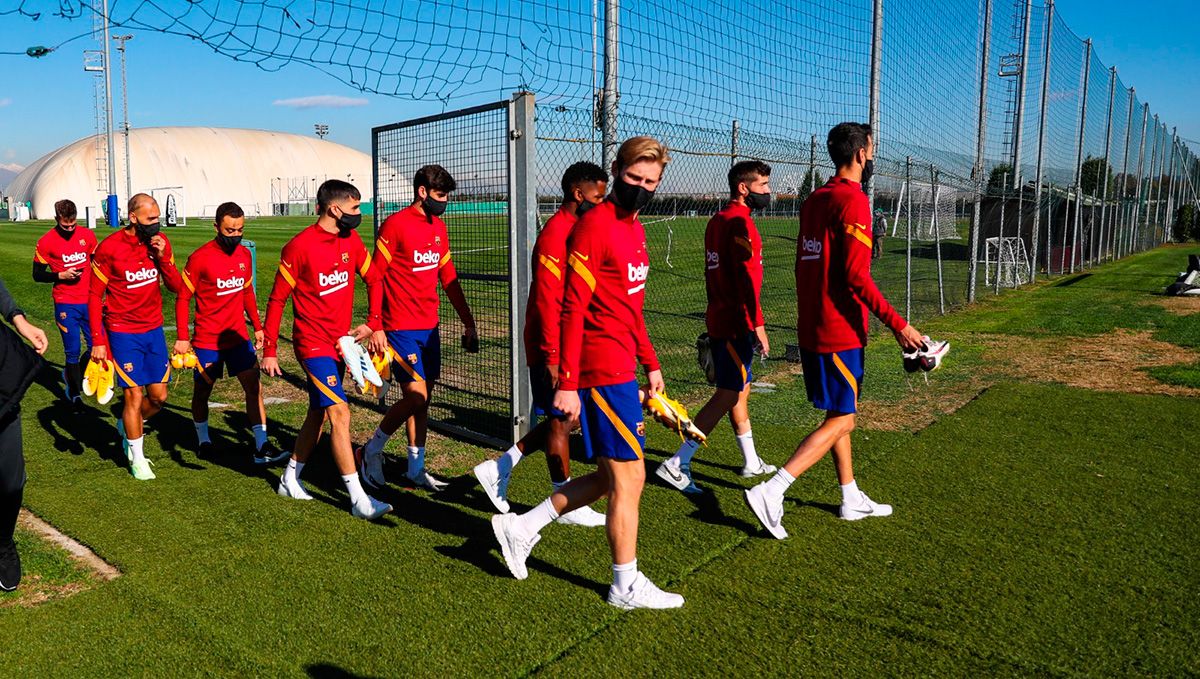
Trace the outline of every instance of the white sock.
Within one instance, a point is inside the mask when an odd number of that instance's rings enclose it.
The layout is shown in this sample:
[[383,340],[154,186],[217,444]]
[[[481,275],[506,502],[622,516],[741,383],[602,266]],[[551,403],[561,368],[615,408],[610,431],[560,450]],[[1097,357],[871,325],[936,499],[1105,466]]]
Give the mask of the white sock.
[[842,502],[847,505],[854,506],[861,504],[861,493],[858,488],[856,480],[853,480],[847,484],[840,485],[842,496]]
[[145,460],[143,452],[143,437],[139,437],[135,439],[128,439],[129,448],[133,463],[141,462]]
[[700,445],[697,441],[688,439],[681,444],[677,451],[667,462],[673,466],[678,467],[690,463]]
[[357,472],[341,476],[348,490],[352,504],[357,504],[361,501],[367,501],[368,496],[362,486]]
[[625,564],[613,564],[614,585],[620,592],[624,593],[630,591],[637,574],[637,559]]
[[298,462],[294,457],[290,458],[284,474],[284,482],[298,482],[300,475],[305,463]]
[[518,531],[527,539],[537,534],[545,527],[557,519],[559,515],[554,508],[551,498],[547,498],[530,510],[518,516],[514,524]]
[[207,420],[202,422],[193,422],[197,433],[198,443],[211,443],[211,441],[208,429],[208,424]]
[[252,429],[255,441],[256,450],[261,450],[267,441],[267,428],[265,424],[252,425]]
[[514,467],[521,461],[523,455],[519,449],[515,445],[511,447],[497,460],[501,476],[505,476],[509,474]]
[[372,436],[364,446],[364,450],[367,455],[375,455],[381,453],[390,437],[389,435],[384,433],[378,426]]
[[408,446],[408,469],[407,474],[411,479],[424,470],[425,462],[425,447]]
[[765,484],[768,491],[780,497],[782,497],[790,486],[795,480],[782,466]]
[[751,469],[757,469],[762,466],[762,462],[756,452],[752,431],[746,431],[745,433],[736,435],[736,440],[739,448],[744,458],[744,467]]

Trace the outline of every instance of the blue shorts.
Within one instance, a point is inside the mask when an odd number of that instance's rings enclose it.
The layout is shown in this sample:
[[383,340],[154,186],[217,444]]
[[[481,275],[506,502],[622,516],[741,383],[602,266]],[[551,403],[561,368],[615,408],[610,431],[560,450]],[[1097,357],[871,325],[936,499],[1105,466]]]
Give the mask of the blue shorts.
[[549,373],[544,365],[529,366],[529,370],[533,404],[534,415],[540,417],[549,416],[559,418],[566,417],[563,412],[553,407],[553,402],[556,390],[551,381]]
[[346,403],[347,398],[342,385],[342,377],[344,373],[345,366],[343,362],[330,357],[314,357],[307,359],[301,359],[300,361],[306,373],[310,409],[324,409],[337,404]]
[[118,387],[129,388],[167,382],[171,371],[163,328],[160,327],[143,333],[130,333],[108,332],[108,340],[111,357],[114,363]]
[[193,347],[199,361],[199,368],[195,372],[194,378],[197,383],[203,381],[211,384],[226,375],[233,377],[256,366],[257,359],[253,344],[248,340],[232,347],[221,349],[208,349]]
[[644,456],[645,430],[642,408],[638,398],[638,384],[635,379],[622,384],[580,389],[581,409],[580,417],[586,453],[589,459],[597,456],[624,461],[642,460]]
[[386,332],[387,339],[395,354],[393,370],[393,379],[406,383],[437,380],[440,376],[441,358],[439,329],[437,327],[427,330],[394,330]]
[[87,304],[71,304],[57,303],[54,304],[56,323],[62,337],[65,355],[65,363],[70,364],[78,364],[82,345],[81,337],[85,340],[90,351],[91,346]]
[[858,348],[838,352],[826,353],[811,352],[802,349],[800,353],[807,394],[809,399],[817,409],[842,413],[856,413],[858,399],[864,378],[864,349]]
[[733,339],[710,338],[716,377],[715,384],[717,388],[741,392],[753,379],[752,367],[755,347],[755,334],[749,333],[739,338]]

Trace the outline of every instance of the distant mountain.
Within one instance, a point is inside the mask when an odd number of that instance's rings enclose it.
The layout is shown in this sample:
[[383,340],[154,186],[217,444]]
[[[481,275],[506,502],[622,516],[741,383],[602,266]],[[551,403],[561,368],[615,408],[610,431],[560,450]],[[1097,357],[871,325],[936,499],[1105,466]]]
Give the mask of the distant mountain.
[[15,164],[0,164],[0,194],[6,189],[8,185],[24,168],[22,165]]

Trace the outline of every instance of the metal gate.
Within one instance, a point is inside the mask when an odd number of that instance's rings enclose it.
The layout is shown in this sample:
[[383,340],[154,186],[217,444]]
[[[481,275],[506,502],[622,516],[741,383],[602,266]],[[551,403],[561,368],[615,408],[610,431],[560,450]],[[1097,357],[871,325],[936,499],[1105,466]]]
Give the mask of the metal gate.
[[[419,168],[430,163],[444,166],[458,183],[445,215],[453,261],[478,328],[481,352],[469,355],[460,346],[461,322],[442,292],[440,315],[442,374],[431,397],[430,426],[442,432],[491,445],[506,446],[526,433],[531,404],[521,336],[530,277],[530,255],[536,234],[536,195],[532,176],[534,137],[534,95],[520,92],[510,100],[374,128],[372,132],[374,221],[376,234],[383,220],[414,201],[413,178]],[[395,383],[384,393],[384,406],[396,402],[401,392]]]

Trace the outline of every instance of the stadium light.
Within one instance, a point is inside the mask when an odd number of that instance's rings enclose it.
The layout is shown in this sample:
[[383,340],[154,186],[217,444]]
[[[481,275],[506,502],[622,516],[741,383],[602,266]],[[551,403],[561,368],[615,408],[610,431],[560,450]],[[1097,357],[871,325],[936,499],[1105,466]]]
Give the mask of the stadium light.
[[328,135],[329,131],[329,126],[326,124],[314,124],[315,133],[319,138],[324,139]]

